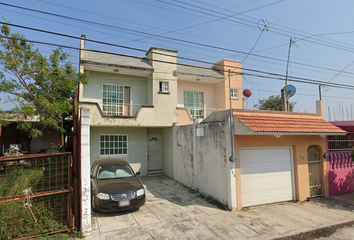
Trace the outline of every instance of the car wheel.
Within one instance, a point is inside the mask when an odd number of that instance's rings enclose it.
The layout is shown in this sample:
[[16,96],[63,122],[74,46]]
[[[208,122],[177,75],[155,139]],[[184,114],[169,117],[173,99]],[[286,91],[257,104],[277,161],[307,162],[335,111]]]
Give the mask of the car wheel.
[[94,211],[98,210],[97,209],[95,201],[95,199],[94,195],[91,196],[91,200],[92,210]]

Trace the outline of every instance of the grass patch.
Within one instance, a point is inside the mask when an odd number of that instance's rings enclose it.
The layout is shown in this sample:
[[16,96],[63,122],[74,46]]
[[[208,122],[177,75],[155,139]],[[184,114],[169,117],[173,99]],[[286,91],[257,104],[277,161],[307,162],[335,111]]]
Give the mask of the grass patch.
[[[0,239],[2,240],[49,232],[63,228],[67,222],[67,211],[68,193],[57,194],[6,202],[0,202]],[[26,189],[32,192],[36,192],[56,190],[67,188],[67,168],[62,167],[62,163],[57,163],[53,158],[37,163],[30,167],[16,166],[10,168],[0,174],[0,197],[23,196]],[[68,239],[68,234],[42,236],[40,239]],[[50,237],[55,236],[55,238]]]

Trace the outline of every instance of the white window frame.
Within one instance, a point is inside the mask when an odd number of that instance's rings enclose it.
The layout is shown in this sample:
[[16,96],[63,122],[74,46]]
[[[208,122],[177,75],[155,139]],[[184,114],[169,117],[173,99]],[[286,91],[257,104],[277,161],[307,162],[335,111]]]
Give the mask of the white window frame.
[[[124,114],[124,86],[120,85],[112,84],[102,84],[102,110],[104,115],[115,116],[123,116]],[[116,96],[115,100],[109,96],[113,91],[108,90],[109,86],[113,86],[117,88],[115,92]],[[104,103],[105,101],[103,100],[107,99],[109,103]],[[120,100],[119,96],[123,97]],[[107,89],[105,91],[105,85]],[[118,89],[120,90],[122,91],[118,91]]]
[[[184,107],[188,108],[189,111],[193,119],[197,118],[199,119],[203,119],[204,117],[204,92],[198,92],[188,91],[184,91],[183,94]],[[192,103],[185,102],[186,98],[191,99],[192,101]],[[199,97],[194,97],[195,94],[199,95],[197,96]],[[194,95],[191,97],[185,95],[189,95]],[[191,104],[193,106],[187,106]]]
[[[99,138],[99,155],[102,156],[117,156],[128,155],[128,135],[126,134],[101,134]],[[122,143],[121,148],[119,143]],[[119,153],[120,148],[121,149],[121,153]],[[124,142],[124,138],[126,139]],[[103,137],[103,142],[102,140]],[[102,152],[103,149],[103,154]]]
[[230,95],[232,99],[238,99],[238,89],[231,89]]
[[168,93],[169,93],[169,82],[164,81],[160,81],[159,84],[159,92]]

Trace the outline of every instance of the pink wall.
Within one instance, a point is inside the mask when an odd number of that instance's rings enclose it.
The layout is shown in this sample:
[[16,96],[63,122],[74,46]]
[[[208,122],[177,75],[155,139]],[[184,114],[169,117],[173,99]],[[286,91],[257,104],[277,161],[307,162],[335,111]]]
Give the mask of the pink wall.
[[341,152],[330,152],[328,158],[328,170],[329,192],[330,196],[334,195],[338,195],[347,193],[354,192],[354,164],[353,159],[349,156],[353,153],[350,151],[343,151]]

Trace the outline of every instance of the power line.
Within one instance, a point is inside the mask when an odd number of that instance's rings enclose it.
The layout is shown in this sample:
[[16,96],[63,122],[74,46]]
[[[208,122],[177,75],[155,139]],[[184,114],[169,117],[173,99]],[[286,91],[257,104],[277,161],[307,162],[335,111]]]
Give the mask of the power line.
[[[320,41],[306,40],[307,39],[311,37],[312,36],[306,36],[302,34],[296,33],[286,30],[287,29],[291,29],[291,28],[284,27],[277,24],[273,24],[276,26],[279,26],[284,29],[282,29],[275,27],[273,27],[271,28],[279,31],[270,31],[277,34],[289,37],[290,36],[291,37],[294,35],[300,35],[304,40],[309,42],[314,43],[321,45],[338,49],[345,51],[347,51],[349,48],[352,52],[354,49],[354,48],[349,47],[347,46],[343,46],[343,45],[339,47],[334,45],[331,43],[322,39]],[[232,16],[229,17],[249,22],[252,22],[238,17]],[[224,15],[224,13],[218,12],[213,10],[207,9],[208,11],[221,14]],[[227,9],[219,8],[221,7],[214,6],[214,8],[216,8],[232,12]],[[287,31],[288,35],[284,34],[285,31],[286,33]],[[333,40],[331,40],[329,41],[335,42],[337,42]],[[194,11],[192,10],[188,8],[188,10]],[[244,16],[247,16],[243,14],[241,14]],[[298,31],[294,29],[293,29],[293,30]],[[199,12],[201,11],[196,11]],[[256,18],[251,18],[254,19]]]
[[[102,53],[106,54],[127,57],[132,58],[143,59],[140,57],[134,56],[130,56],[123,54],[107,52],[95,50],[87,49],[82,49],[75,47],[58,44],[50,43],[41,41],[27,40],[25,41],[29,42],[34,43],[54,46],[72,49],[79,50],[89,51],[91,52]],[[284,81],[285,79],[280,77],[284,77],[284,75],[264,72],[256,70],[249,70],[252,71],[259,72],[270,75],[272,76],[247,73],[233,72],[231,73],[236,73],[240,75],[246,75],[258,77]],[[325,82],[318,80],[311,79],[305,78],[301,78],[290,76],[289,75],[288,79],[294,82],[306,83],[316,85],[323,85]],[[193,65],[181,63],[173,63],[166,61],[159,60],[153,59],[152,61],[164,63],[168,64],[172,64],[184,66],[197,68],[204,69],[210,69],[210,67]],[[338,83],[327,83],[327,87],[328,86],[339,88],[354,89],[353,85],[342,84]],[[22,40],[20,39],[19,39],[3,36],[3,38],[11,39],[16,40]],[[234,66],[230,66],[228,67],[232,67]]]
[[[175,4],[161,0],[155,0],[166,4],[167,4],[179,7],[193,11],[200,12],[204,14],[205,15],[210,15],[215,17],[218,19],[216,19],[201,23],[192,25],[178,29],[169,32],[167,33],[179,31],[198,26],[206,24],[217,21],[224,20],[229,20],[229,18],[233,18],[234,16],[242,14],[248,12],[256,10],[262,8],[267,7],[271,5],[278,4],[276,3],[287,1],[285,0],[279,0],[279,1],[254,8],[240,13],[236,13],[232,15],[227,15],[223,17],[217,16],[212,14],[208,14],[204,12],[202,12],[198,10],[188,8]],[[177,0],[173,0],[173,1],[177,2],[190,6],[203,9],[207,9],[206,8],[202,8],[194,5]],[[252,25],[246,25],[248,26],[255,27]],[[217,12],[215,12],[219,14],[221,13]],[[240,23],[243,25],[244,25],[244,23]],[[233,23],[236,21],[232,21]],[[238,23],[240,22],[235,22]]]
[[343,69],[343,70],[339,72],[326,83],[329,83],[333,80],[339,75],[346,69],[351,66],[354,62],[353,60],[351,63],[344,68]]
[[[57,35],[59,36],[71,38],[80,40],[82,38],[78,37],[69,35],[50,31],[33,28],[10,23],[2,22],[0,21],[1,24],[9,24],[7,25],[23,28],[25,29],[37,31],[45,33]],[[126,46],[108,43],[100,41],[89,39],[85,39],[88,41],[96,43],[101,44],[117,47],[143,52],[147,52],[145,50]],[[280,77],[285,76],[281,74],[267,72],[253,69],[244,68],[238,67],[230,66],[228,67],[236,68],[242,70],[255,72]],[[179,57],[177,58],[196,62],[207,64],[214,64],[210,62],[193,59],[191,58]],[[291,76],[289,76],[289,79],[293,79],[292,81],[294,81],[294,79],[306,80],[312,81],[313,79],[306,78],[302,78]],[[170,56],[172,55],[164,54],[160,53],[160,55]],[[320,83],[323,84],[323,82]],[[34,42],[36,41],[31,41]],[[108,52],[103,52],[106,53]]]
[[[198,43],[190,41],[174,38],[144,32],[115,26],[90,21],[61,15],[47,12],[34,9],[27,8],[9,4],[3,3],[0,2],[0,4],[8,6],[27,10],[32,11],[38,12],[49,15],[56,16],[73,20],[90,23],[91,24],[103,26],[120,29],[125,31],[129,31],[141,34],[143,34],[157,37],[186,43],[205,47],[212,48],[225,51],[229,51],[247,55],[248,53],[231,49],[224,48],[222,47],[218,47],[206,44]],[[281,59],[255,54],[249,54],[249,55],[273,60],[278,61],[285,62],[283,61],[285,60]],[[313,65],[305,64],[291,61],[294,65],[295,64],[307,66],[315,66]],[[319,68],[337,72],[339,71],[337,70],[327,68],[319,67]],[[354,73],[345,72],[345,73],[354,74]]]
[[[134,33],[152,36],[160,38],[167,39],[174,41],[182,42],[194,45],[211,48],[224,51],[228,51],[247,55],[248,53],[231,49],[204,44],[181,39],[163,36],[156,34],[148,33],[140,31],[129,29],[101,23],[81,19],[62,15],[43,11],[34,9],[27,8],[10,4],[0,2],[1,5],[17,8],[30,11],[38,12],[44,14],[58,17],[77,21],[83,22],[100,26],[106,26],[104,27],[114,28],[130,32],[134,32]],[[255,54],[249,54],[249,55],[261,58],[284,62],[284,60],[282,59]],[[306,64],[291,61],[294,65],[295,64],[307,66],[319,67],[319,68],[328,70],[338,72],[338,70],[331,69],[327,69],[322,67]],[[353,74],[353,73],[346,72],[346,73]]]

